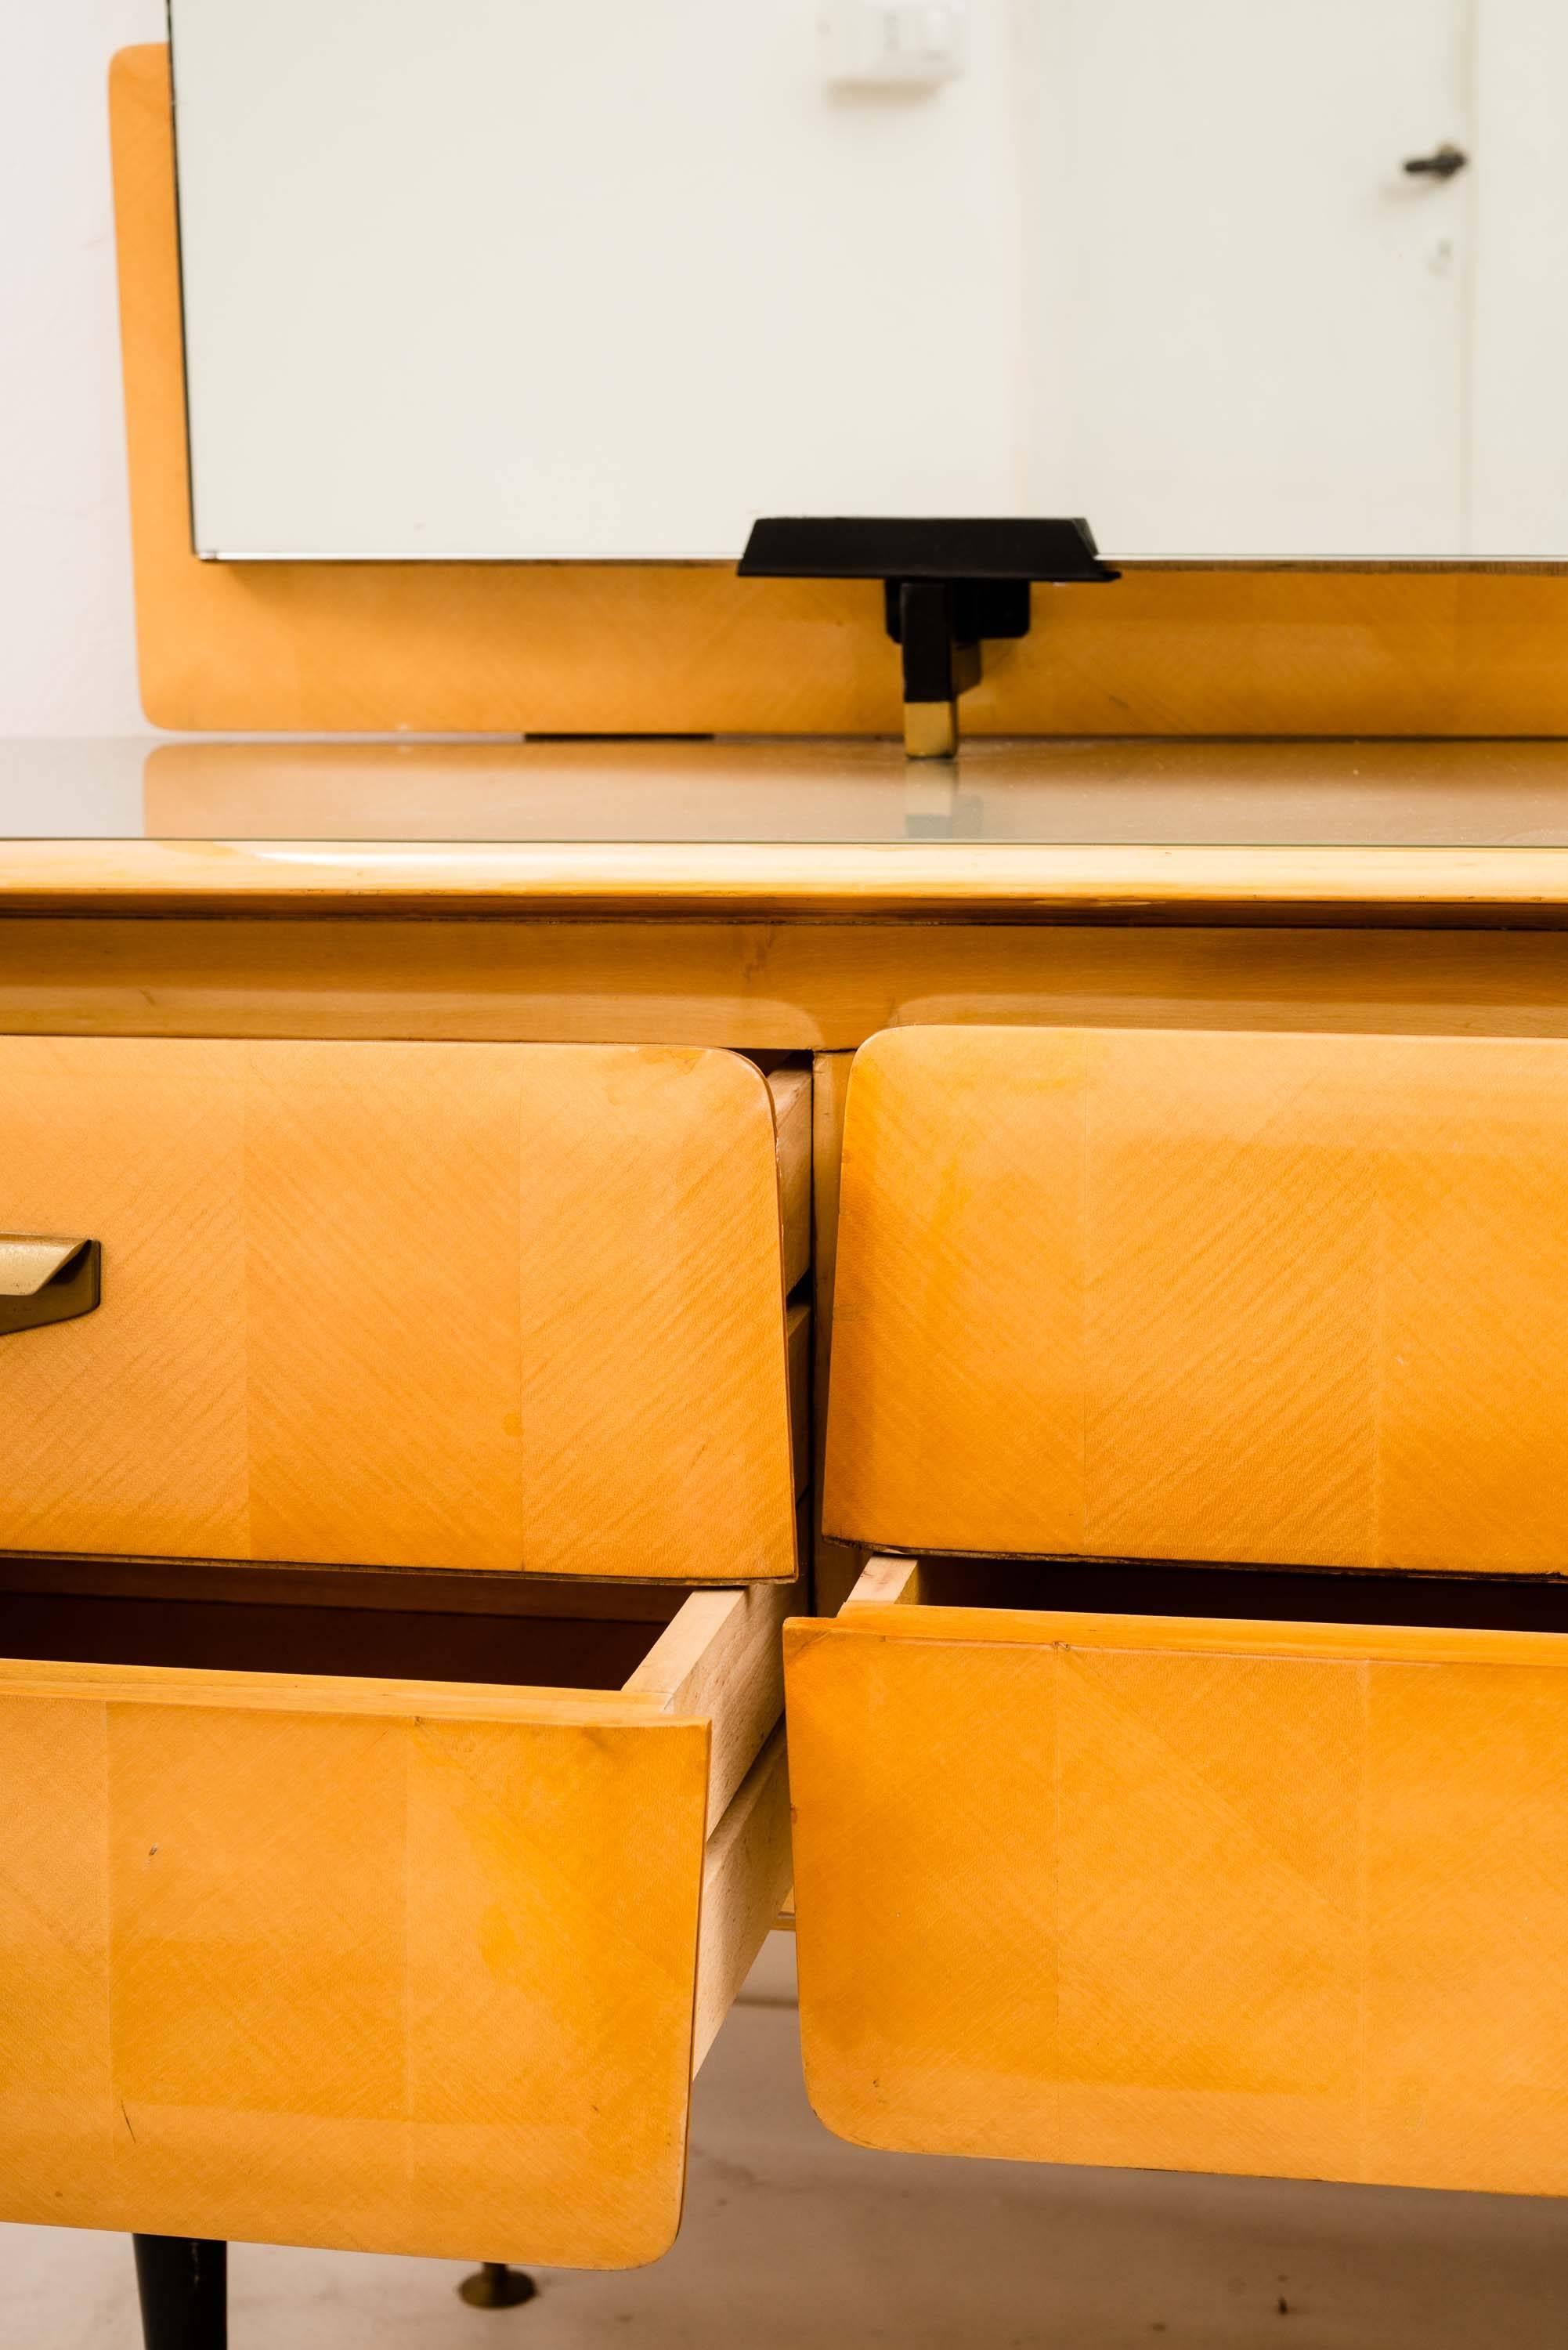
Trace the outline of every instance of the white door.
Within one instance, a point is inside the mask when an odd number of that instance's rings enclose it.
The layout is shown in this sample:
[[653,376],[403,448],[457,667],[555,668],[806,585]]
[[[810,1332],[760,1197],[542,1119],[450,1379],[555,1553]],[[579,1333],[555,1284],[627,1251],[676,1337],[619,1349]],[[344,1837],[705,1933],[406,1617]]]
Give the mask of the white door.
[[1469,548],[1469,381],[1477,165],[1445,178],[1402,168],[1448,144],[1471,154],[1477,0],[1017,0],[1024,202],[1029,244],[1032,505],[1088,514],[1103,547],[1123,555],[1440,555]]

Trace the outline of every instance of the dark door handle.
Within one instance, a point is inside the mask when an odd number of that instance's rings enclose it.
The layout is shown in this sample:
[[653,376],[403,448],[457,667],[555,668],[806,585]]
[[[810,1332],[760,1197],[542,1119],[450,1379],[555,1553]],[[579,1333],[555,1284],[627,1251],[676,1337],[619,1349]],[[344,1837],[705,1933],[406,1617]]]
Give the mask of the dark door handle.
[[1403,170],[1408,175],[1429,177],[1443,181],[1449,180],[1466,168],[1469,160],[1467,153],[1449,142],[1444,142],[1429,155],[1409,158],[1404,161]]

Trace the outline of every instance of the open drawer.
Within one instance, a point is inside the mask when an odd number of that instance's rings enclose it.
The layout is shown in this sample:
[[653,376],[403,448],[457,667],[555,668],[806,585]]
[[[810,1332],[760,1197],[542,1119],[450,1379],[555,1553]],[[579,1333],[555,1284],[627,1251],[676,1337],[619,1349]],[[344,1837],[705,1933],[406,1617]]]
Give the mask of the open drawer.
[[785,1631],[803,2039],[811,2101],[829,2126],[855,2142],[903,2150],[1551,2194],[1568,2194],[1568,1585],[1479,1579],[875,1558],[837,1619],[792,1623]]
[[784,1294],[808,1269],[810,1078],[715,1050],[535,1045],[11,1037],[0,1039],[0,1551],[488,1570],[691,1582],[787,1579],[796,1572]]
[[790,1865],[777,1635],[784,1592],[588,1592],[513,1582],[509,1614],[464,1577],[364,1584],[352,1607],[327,1577],[252,1578],[245,1601],[0,1593],[0,2217],[7,2220],[585,2266],[633,2266],[668,2249],[680,2218],[691,2082],[787,1889]]

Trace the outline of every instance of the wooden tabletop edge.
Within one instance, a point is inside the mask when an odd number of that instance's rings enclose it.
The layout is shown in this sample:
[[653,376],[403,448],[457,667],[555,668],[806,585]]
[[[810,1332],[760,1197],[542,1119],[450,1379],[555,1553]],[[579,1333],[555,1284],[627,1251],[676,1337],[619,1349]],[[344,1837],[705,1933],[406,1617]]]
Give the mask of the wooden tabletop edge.
[[473,844],[16,839],[0,843],[0,914],[187,915],[202,913],[850,920],[1286,920],[1406,914],[1425,920],[1568,921],[1568,846],[1153,846],[936,842],[847,844]]

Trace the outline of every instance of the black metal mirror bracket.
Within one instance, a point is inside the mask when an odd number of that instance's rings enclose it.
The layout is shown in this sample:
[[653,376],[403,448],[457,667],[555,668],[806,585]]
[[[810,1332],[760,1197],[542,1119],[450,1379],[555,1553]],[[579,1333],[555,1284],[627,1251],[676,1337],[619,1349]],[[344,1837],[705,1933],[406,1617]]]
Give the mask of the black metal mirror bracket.
[[909,757],[951,757],[959,745],[959,697],[980,681],[985,640],[1023,638],[1031,630],[1033,584],[1109,584],[1121,574],[1100,561],[1092,531],[1085,520],[772,518],[756,523],[738,570],[742,577],[882,579],[887,630],[902,653],[905,749]]

